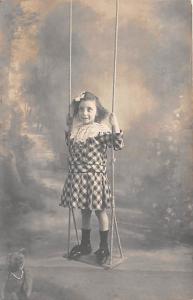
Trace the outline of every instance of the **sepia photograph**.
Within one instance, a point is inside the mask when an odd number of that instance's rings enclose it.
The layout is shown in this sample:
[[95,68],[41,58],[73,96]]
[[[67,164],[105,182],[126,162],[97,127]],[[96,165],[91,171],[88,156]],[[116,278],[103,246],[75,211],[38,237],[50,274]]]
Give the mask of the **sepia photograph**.
[[192,0],[0,0],[0,300],[193,300],[193,118],[192,85]]

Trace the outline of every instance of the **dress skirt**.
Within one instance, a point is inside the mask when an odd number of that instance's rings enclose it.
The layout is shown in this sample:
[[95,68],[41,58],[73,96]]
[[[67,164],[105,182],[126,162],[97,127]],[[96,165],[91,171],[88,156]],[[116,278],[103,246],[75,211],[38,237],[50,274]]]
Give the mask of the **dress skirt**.
[[69,151],[69,160],[68,158],[69,165],[68,174],[62,192],[60,205],[66,207],[70,207],[82,209],[99,210],[111,207],[112,198],[109,181],[108,181],[106,169],[107,159],[107,149],[112,147],[116,150],[120,150],[123,145],[123,135],[121,130],[120,133],[110,134],[112,133],[102,133],[87,139],[83,142],[74,140],[73,138],[67,137],[67,143]]
[[65,182],[61,198],[62,206],[69,206],[74,208],[85,209],[96,210],[100,210],[105,208],[109,208],[111,205],[111,200],[112,200],[109,182],[106,174],[94,172],[90,172],[86,173],[69,173]]

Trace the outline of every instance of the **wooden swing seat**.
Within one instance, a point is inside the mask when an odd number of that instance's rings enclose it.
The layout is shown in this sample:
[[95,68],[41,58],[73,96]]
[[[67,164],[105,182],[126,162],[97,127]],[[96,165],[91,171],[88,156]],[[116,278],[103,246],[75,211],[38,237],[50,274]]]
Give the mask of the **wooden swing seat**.
[[77,259],[69,259],[67,253],[65,253],[62,257],[66,259],[67,260],[84,263],[85,264],[93,266],[107,270],[110,270],[115,268],[119,266],[126,258],[127,257],[121,257],[117,255],[114,255],[113,257],[113,261],[110,265],[110,259],[108,260],[106,264],[101,265],[97,264],[96,257],[94,253],[92,253],[88,255],[83,255]]

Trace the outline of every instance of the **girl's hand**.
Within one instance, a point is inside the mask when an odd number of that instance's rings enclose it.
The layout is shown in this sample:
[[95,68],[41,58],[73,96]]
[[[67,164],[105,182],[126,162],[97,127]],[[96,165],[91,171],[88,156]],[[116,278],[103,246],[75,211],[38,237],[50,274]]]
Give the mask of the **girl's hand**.
[[109,116],[109,121],[113,129],[113,131],[117,133],[120,132],[118,121],[114,113],[111,113]]
[[66,124],[68,128],[71,128],[73,123],[73,117],[71,117],[70,113],[68,113],[66,121]]

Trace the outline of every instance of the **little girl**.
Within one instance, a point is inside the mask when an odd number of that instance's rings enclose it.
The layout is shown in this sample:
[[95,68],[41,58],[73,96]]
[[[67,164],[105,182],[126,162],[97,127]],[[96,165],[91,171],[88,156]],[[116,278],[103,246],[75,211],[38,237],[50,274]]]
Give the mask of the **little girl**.
[[74,246],[70,252],[70,258],[74,259],[92,252],[90,240],[90,223],[92,210],[94,210],[99,222],[100,242],[99,249],[95,252],[98,264],[104,264],[107,260],[109,256],[108,239],[109,223],[106,211],[111,205],[112,197],[106,171],[107,155],[107,147],[114,147],[115,150],[120,150],[123,146],[123,134],[120,130],[117,120],[114,114],[110,114],[109,121],[112,127],[112,130],[100,122],[106,118],[108,114],[107,110],[102,106],[97,96],[87,91],[72,101],[72,118],[68,118],[67,124],[69,129],[66,133],[66,139],[69,150],[69,169],[67,178],[63,190],[61,198],[61,206],[81,209],[82,219],[82,235],[80,245]]

